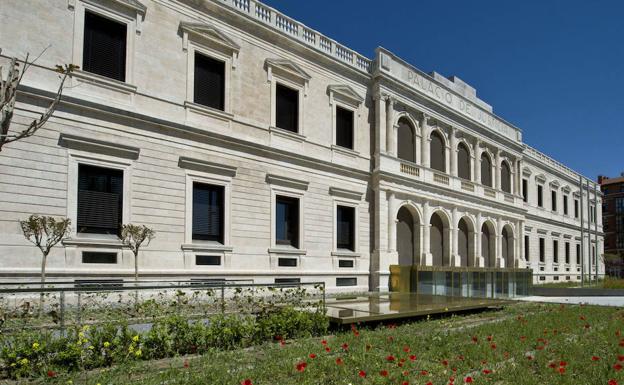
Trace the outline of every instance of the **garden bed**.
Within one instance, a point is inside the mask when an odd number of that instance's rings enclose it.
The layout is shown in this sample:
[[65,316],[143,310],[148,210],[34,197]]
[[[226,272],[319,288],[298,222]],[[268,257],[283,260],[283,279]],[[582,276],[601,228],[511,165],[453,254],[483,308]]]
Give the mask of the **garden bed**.
[[502,385],[549,384],[624,384],[624,312],[619,308],[604,307],[533,304],[509,305],[502,310],[465,316],[409,322],[399,325],[386,324],[371,330],[354,325],[352,330],[330,336],[277,341],[244,349],[225,351],[209,350],[199,356],[187,356],[155,361],[131,361],[103,370],[74,373],[51,373],[37,381],[58,384],[134,384],[154,385],[197,384],[311,385],[316,384],[440,384],[485,383]]

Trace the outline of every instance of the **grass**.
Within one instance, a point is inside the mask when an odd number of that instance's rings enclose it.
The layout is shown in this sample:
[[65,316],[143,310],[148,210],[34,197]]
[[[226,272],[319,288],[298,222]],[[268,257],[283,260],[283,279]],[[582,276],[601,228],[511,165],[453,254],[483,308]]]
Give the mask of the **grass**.
[[452,376],[455,384],[464,384],[470,378],[474,384],[518,385],[535,384],[624,384],[624,369],[619,370],[619,364],[624,365],[624,333],[624,310],[617,308],[605,307],[534,304],[519,303],[508,306],[501,310],[465,316],[406,323],[397,326],[383,325],[369,329],[362,326],[322,338],[308,338],[278,343],[270,343],[242,350],[214,351],[202,356],[190,356],[158,361],[136,362],[108,369],[33,381],[57,384],[128,384],[157,385],[196,384],[235,385],[247,382],[254,385],[411,384],[448,384]]
[[[597,285],[594,280],[593,282],[584,284],[584,288],[612,289],[624,289],[624,279],[620,279],[616,278],[607,277],[599,280]],[[563,282],[553,282],[542,284],[535,285],[535,287],[542,288],[581,288],[581,282],[575,282],[565,281]]]

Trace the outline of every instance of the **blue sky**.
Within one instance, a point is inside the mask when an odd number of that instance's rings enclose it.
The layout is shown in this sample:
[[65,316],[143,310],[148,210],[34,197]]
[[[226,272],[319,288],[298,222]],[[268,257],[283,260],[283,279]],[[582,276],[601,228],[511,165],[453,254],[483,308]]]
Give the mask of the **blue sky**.
[[493,106],[496,114],[522,129],[525,142],[594,180],[599,173],[615,177],[624,171],[624,68],[624,1],[532,0],[503,1],[497,0],[378,1],[368,0],[353,1],[327,0],[302,1],[288,0],[265,0],[267,4],[370,58],[377,46],[383,46],[425,72],[435,71],[447,76],[456,75],[477,89],[477,95]]

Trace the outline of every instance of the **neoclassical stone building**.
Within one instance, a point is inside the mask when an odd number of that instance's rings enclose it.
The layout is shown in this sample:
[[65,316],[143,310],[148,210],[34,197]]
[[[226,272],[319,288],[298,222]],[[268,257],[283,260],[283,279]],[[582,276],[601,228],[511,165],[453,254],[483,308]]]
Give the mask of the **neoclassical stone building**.
[[40,253],[21,236],[18,220],[34,214],[70,217],[73,231],[50,255],[47,273],[55,279],[118,279],[133,274],[133,255],[117,238],[122,223],[146,224],[157,231],[156,239],[141,252],[140,269],[142,277],[173,279],[252,279],[258,282],[324,281],[333,290],[387,290],[391,264],[467,267],[532,267],[536,281],[576,280],[602,263],[601,194],[580,185],[581,176],[523,143],[520,130],[493,114],[492,106],[477,98],[476,90],[458,78],[424,73],[381,47],[372,60],[256,0],[25,0],[2,7],[2,62],[47,50],[25,76],[18,98],[12,130],[19,130],[42,111],[59,83],[53,65],[72,62],[81,66],[65,91],[62,104],[44,128],[34,136],[6,146],[0,154],[0,275],[5,279],[37,277]]

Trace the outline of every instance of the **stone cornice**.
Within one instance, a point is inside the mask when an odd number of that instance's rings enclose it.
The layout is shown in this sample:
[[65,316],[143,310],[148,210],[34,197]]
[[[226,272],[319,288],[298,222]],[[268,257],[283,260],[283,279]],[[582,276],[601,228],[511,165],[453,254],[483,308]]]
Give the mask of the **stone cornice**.
[[237,171],[236,167],[227,166],[227,165],[210,162],[203,160],[186,157],[180,157],[178,163],[179,167],[214,174],[231,177],[235,176]]
[[270,184],[302,190],[307,190],[309,183],[308,181],[272,174],[266,174],[266,182]]
[[329,190],[330,195],[341,197],[354,200],[360,201],[364,193],[362,192],[349,190],[336,187],[330,187]]
[[60,145],[67,148],[98,153],[102,154],[115,156],[123,158],[135,160],[139,158],[140,148],[132,147],[111,142],[104,141],[83,137],[65,134],[61,134],[59,140]]

